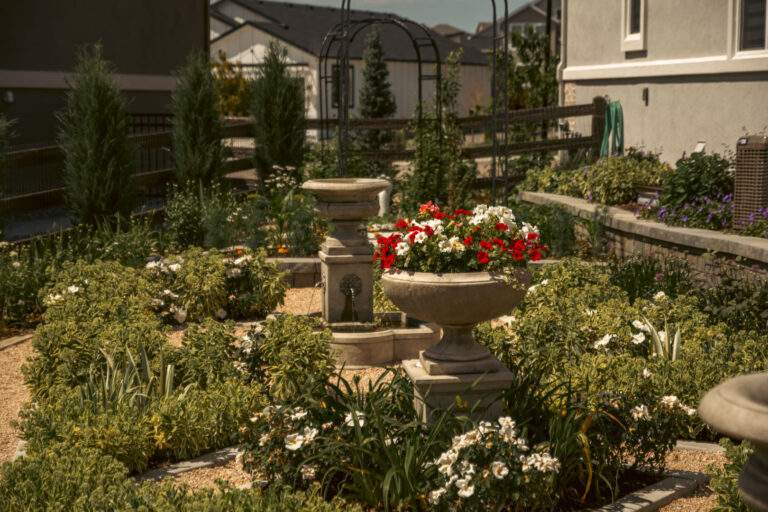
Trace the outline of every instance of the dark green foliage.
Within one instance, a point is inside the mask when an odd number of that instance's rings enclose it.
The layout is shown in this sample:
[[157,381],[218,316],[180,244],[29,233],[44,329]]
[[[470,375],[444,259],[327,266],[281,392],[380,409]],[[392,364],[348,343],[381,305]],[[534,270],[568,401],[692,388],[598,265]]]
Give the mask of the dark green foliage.
[[65,156],[64,179],[66,204],[74,219],[81,223],[94,223],[116,214],[126,217],[130,215],[134,205],[135,187],[132,175],[134,162],[133,149],[128,139],[130,120],[125,99],[111,76],[113,68],[103,57],[101,45],[79,50],[73,79],[66,97],[66,108],[57,115],[60,124],[59,141]]
[[195,384],[202,388],[206,388],[213,383],[236,377],[238,373],[232,363],[235,358],[236,353],[234,332],[231,324],[224,324],[207,318],[201,325],[194,324],[190,326],[184,334],[183,343],[175,358],[179,376],[179,381],[184,384]]
[[659,199],[659,205],[669,209],[678,208],[686,204],[698,201],[704,198],[717,199],[732,193],[733,189],[733,177],[729,170],[732,164],[732,160],[715,153],[708,155],[704,153],[693,153],[688,157],[684,157],[677,161],[675,171],[667,175],[663,181],[663,189]]
[[704,312],[710,316],[713,322],[722,322],[735,330],[753,330],[764,333],[768,332],[768,281],[764,278],[742,268],[725,264],[719,269],[717,278],[713,284],[703,289],[699,295],[701,306]]
[[623,289],[628,295],[631,304],[638,298],[651,299],[655,293],[662,291],[673,298],[688,292],[693,285],[691,278],[691,271],[687,261],[676,259],[661,259],[657,257],[634,256],[623,260],[613,260],[610,265],[611,283]]
[[221,141],[223,129],[219,107],[220,97],[208,58],[203,52],[194,52],[187,60],[186,64],[178,71],[178,83],[172,97],[172,110],[174,118],[173,131],[173,144],[176,180],[181,185],[209,185],[219,180],[221,174],[224,155],[224,149]]
[[413,163],[413,170],[403,185],[401,208],[406,212],[415,212],[419,205],[430,200],[450,210],[462,207],[468,207],[471,192],[477,172],[477,164],[472,160],[465,160],[462,155],[463,133],[457,123],[457,103],[460,86],[459,78],[461,51],[451,53],[445,63],[441,98],[443,114],[443,124],[439,127],[433,113],[425,112],[422,121],[416,125],[416,153]]
[[287,49],[272,41],[269,46],[257,78],[253,86],[252,114],[255,122],[255,165],[261,181],[268,179],[272,173],[273,166],[300,168],[302,164],[306,147],[306,139],[305,85],[302,79],[292,76],[287,59]]
[[54,444],[43,452],[27,456],[12,463],[5,463],[0,470],[0,511],[7,512],[69,511],[74,512],[120,510],[133,509],[135,494],[135,484],[128,479],[126,468],[112,457],[101,453],[97,450]]
[[724,467],[720,468],[714,467],[709,468],[711,479],[710,486],[717,495],[718,506],[714,509],[718,512],[749,512],[753,510],[740,497],[738,489],[738,481],[741,471],[754,450],[748,442],[737,444],[727,439],[723,439],[720,443],[725,449],[727,461]]
[[[366,43],[367,47],[364,53],[363,83],[360,93],[360,114],[363,119],[376,119],[389,118],[395,115],[397,108],[389,79],[389,74],[378,30],[374,29],[369,33]],[[365,151],[381,151],[387,144],[391,143],[393,138],[391,133],[383,130],[373,129],[366,129],[359,139],[360,148]],[[392,175],[392,166],[378,161],[371,160],[366,163],[367,170],[366,174],[371,177],[377,177],[381,175]]]
[[557,206],[543,205],[537,205],[516,201],[514,197],[510,200],[509,205],[520,220],[538,227],[542,238],[549,248],[548,257],[553,258],[574,255],[577,250],[575,231],[576,220],[573,216],[563,209]]
[[[0,198],[2,198],[5,179],[3,173],[5,164],[10,147],[10,140],[12,135],[11,130],[14,122],[8,120],[0,113]],[[0,230],[2,227],[2,218],[0,218]]]

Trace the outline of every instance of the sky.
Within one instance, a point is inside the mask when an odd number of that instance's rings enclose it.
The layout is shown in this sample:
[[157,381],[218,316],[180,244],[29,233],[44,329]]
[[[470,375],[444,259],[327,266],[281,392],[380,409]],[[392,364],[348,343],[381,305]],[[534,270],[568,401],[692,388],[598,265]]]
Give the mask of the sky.
[[[469,32],[474,32],[478,22],[483,21],[489,21],[492,17],[492,0],[351,0],[352,9],[388,11],[424,23],[430,26],[440,23],[448,23]],[[341,0],[288,0],[296,3],[300,3],[338,7],[341,7]],[[509,7],[510,11],[526,2],[526,0],[509,0]],[[503,9],[503,0],[496,0],[498,10]]]

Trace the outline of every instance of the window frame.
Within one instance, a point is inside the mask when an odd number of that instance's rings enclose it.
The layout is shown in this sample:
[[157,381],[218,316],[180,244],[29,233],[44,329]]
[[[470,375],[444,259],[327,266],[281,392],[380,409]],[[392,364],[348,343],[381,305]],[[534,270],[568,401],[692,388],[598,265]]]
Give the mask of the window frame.
[[743,26],[744,22],[743,16],[744,12],[743,6],[745,0],[735,0],[735,9],[736,7],[734,33],[735,38],[734,45],[734,57],[748,57],[768,55],[768,1],[766,7],[764,37],[763,48],[757,48],[742,49]]
[[643,51],[647,49],[646,39],[647,9],[647,0],[639,0],[639,5],[640,9],[639,20],[640,30],[636,33],[632,33],[630,28],[631,24],[632,4],[633,0],[622,0],[621,4],[622,8],[621,38],[621,52],[630,52]]

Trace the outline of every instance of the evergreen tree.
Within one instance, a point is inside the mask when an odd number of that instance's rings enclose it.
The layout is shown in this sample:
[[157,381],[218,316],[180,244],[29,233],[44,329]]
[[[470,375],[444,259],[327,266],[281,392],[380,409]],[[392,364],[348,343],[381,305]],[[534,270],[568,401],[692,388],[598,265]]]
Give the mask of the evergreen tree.
[[269,46],[262,66],[253,87],[252,113],[255,124],[255,165],[262,184],[270,177],[274,166],[298,168],[302,166],[306,149],[306,121],[304,81],[300,78],[291,75],[287,58],[287,49],[273,40]]
[[186,63],[178,72],[178,83],[172,97],[173,127],[173,147],[175,159],[175,170],[177,181],[182,186],[206,186],[217,182],[220,178],[223,168],[224,149],[222,143],[223,126],[219,109],[219,95],[207,55],[198,51],[189,56]]
[[101,45],[84,48],[78,52],[74,78],[67,93],[65,110],[57,115],[60,124],[59,141],[65,157],[64,172],[65,196],[66,204],[74,220],[81,223],[95,223],[114,214],[128,216],[134,204],[135,186],[133,178],[134,152],[128,138],[130,122],[126,101],[112,78],[113,67],[104,59]]
[[[388,68],[385,60],[379,31],[374,29],[369,33],[364,54],[363,82],[360,94],[360,114],[363,119],[380,119],[393,117],[397,110],[394,94],[392,94]],[[386,130],[368,129],[363,132],[360,142],[360,148],[365,151],[381,151],[386,145],[392,141],[392,133]],[[391,175],[391,166],[379,161],[370,161],[368,167],[368,175],[375,177],[382,174]]]

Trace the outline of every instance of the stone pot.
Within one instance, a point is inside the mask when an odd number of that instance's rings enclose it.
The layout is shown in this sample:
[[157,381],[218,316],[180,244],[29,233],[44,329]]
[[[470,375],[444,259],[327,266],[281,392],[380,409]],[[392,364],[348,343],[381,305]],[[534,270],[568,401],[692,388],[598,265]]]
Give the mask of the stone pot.
[[530,281],[530,274],[526,269],[519,269],[509,281],[497,274],[485,272],[436,274],[427,273],[392,271],[385,273],[382,278],[383,289],[392,302],[411,317],[439,325],[444,330],[440,342],[422,353],[420,358],[425,371],[431,375],[446,375],[497,372],[501,367],[488,349],[475,342],[472,331],[475,325],[509,313],[523,300]]
[[739,481],[740,494],[749,505],[757,510],[768,511],[768,373],[763,373],[736,377],[717,386],[708,392],[701,401],[698,411],[701,418],[716,430],[733,438],[749,440],[755,447],[755,452],[743,468]]

